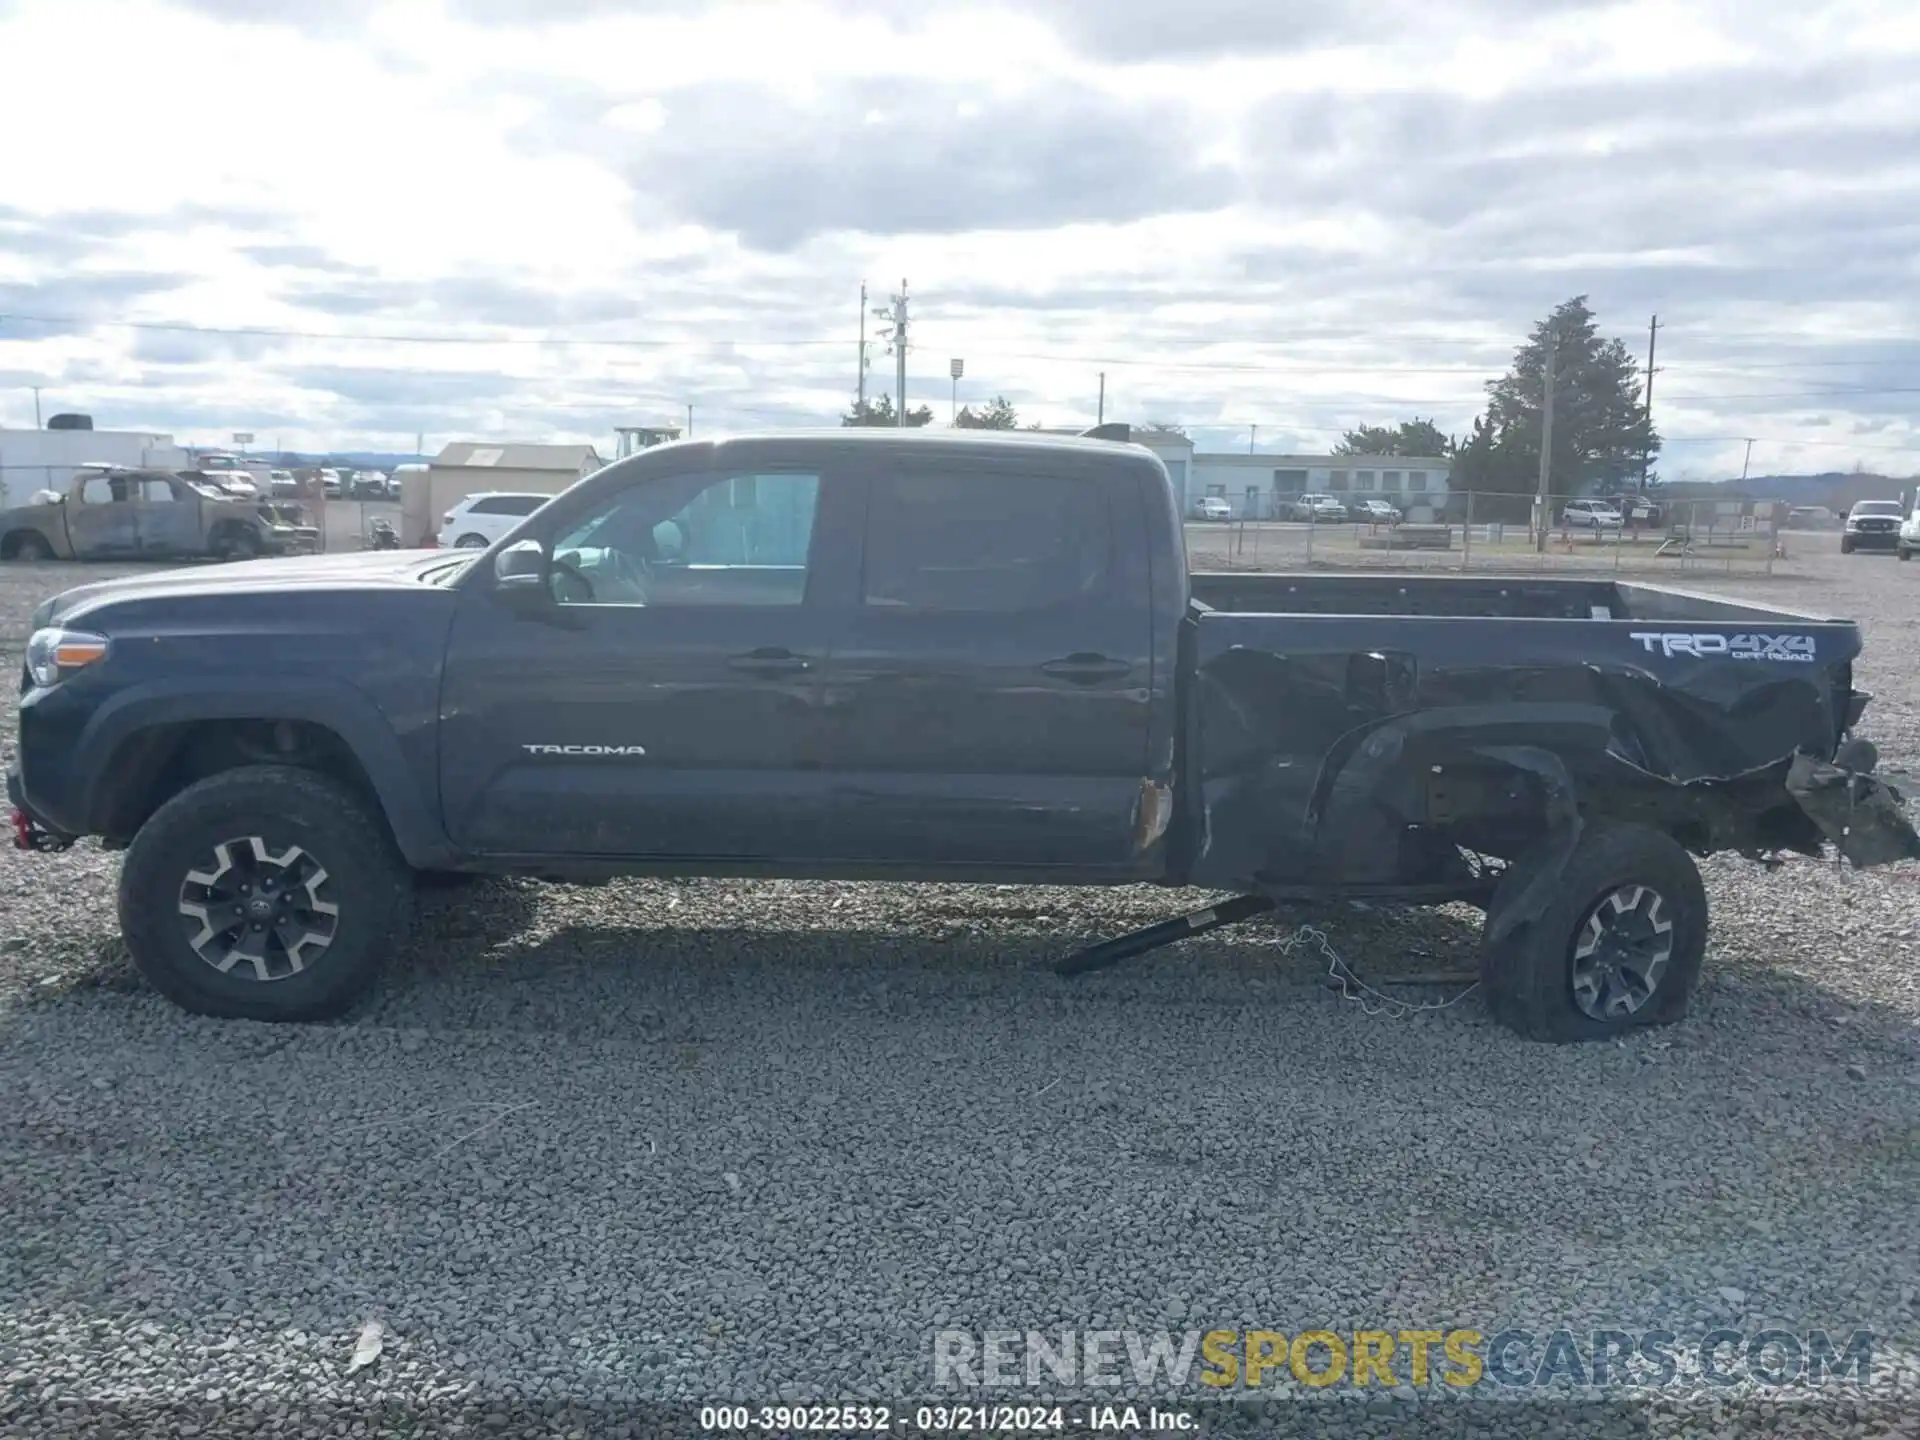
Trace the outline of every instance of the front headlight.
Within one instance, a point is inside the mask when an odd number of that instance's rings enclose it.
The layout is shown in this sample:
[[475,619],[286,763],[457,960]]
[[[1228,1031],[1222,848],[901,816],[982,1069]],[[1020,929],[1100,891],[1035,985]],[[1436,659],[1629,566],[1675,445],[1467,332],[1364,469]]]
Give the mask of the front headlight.
[[109,644],[106,636],[54,626],[37,629],[28,640],[26,668],[36,685],[47,688],[106,657]]

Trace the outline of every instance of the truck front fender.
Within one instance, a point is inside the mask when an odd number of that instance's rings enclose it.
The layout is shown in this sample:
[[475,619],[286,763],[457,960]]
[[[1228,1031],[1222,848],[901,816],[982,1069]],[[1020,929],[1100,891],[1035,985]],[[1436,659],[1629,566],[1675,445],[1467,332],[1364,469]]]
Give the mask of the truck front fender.
[[239,720],[294,721],[324,727],[339,738],[366,774],[400,850],[416,869],[445,865],[454,853],[437,815],[437,796],[408,760],[393,722],[362,692],[344,681],[319,678],[260,675],[249,678],[244,691],[237,691],[231,676],[166,678],[144,682],[111,696],[89,717],[72,752],[80,810],[93,834],[93,822],[107,812],[114,783],[113,764],[123,745],[142,731],[156,726]]

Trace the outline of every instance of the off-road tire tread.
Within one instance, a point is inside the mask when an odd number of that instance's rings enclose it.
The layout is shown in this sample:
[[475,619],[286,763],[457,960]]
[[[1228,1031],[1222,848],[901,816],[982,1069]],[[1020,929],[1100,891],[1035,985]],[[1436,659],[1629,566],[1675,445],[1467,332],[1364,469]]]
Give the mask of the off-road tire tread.
[[[412,874],[380,818],[369,810],[367,802],[331,778],[295,766],[253,765],[225,771],[193,784],[163,804],[140,829],[127,850],[120,877],[118,906],[121,928],[136,968],[157,991],[190,1012],[222,1018],[293,1022],[335,1019],[371,993],[386,955],[404,938],[414,914]],[[320,835],[311,848],[336,878],[344,921],[359,920],[354,931],[335,940],[306,983],[284,979],[234,992],[203,982],[199,972],[217,976],[187,945],[175,917],[183,863],[195,864],[214,842],[206,830],[220,816],[230,817],[221,828],[288,818]]]
[[[1584,832],[1562,872],[1554,896],[1540,916],[1482,950],[1482,982],[1490,1012],[1501,1023],[1527,1039],[1549,1043],[1573,1043],[1612,1038],[1639,1028],[1673,1023],[1685,1017],[1700,973],[1708,929],[1708,901],[1694,858],[1666,833],[1635,823],[1600,823]],[[1615,886],[1636,881],[1652,885],[1678,910],[1674,948],[1658,992],[1642,1010],[1617,1022],[1596,1021],[1579,1010],[1570,994],[1569,963],[1573,932],[1590,905]],[[1502,879],[1488,910],[1488,928],[1545,861],[1534,860],[1513,865]]]

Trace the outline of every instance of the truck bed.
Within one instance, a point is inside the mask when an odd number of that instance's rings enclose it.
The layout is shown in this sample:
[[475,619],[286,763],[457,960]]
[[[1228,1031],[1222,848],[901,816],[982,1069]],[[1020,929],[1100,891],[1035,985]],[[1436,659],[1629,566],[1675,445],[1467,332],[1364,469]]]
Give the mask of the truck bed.
[[1193,880],[1207,885],[1310,885],[1335,873],[1384,885],[1413,882],[1432,858],[1466,836],[1500,856],[1498,825],[1488,817],[1501,789],[1560,790],[1574,807],[1635,806],[1697,837],[1697,850],[1818,846],[1782,781],[1796,752],[1827,760],[1866,702],[1850,684],[1861,637],[1855,624],[1657,586],[1581,579],[1428,576],[1194,574],[1185,635],[1187,778]]
[[1655,585],[1595,579],[1354,573],[1301,575],[1198,572],[1190,576],[1191,597],[1205,609],[1233,613],[1593,620],[1704,620],[1755,624],[1794,621],[1841,624],[1823,617]]

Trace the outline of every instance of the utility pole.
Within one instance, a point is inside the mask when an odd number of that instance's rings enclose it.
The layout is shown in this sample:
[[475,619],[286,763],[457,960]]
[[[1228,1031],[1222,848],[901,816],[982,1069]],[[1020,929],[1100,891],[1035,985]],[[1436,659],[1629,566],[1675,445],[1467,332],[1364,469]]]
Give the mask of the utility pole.
[[1752,438],[1746,438],[1745,443],[1745,456],[1743,460],[1742,480],[1743,484],[1748,479],[1752,447],[1756,441]]
[[1547,331],[1544,367],[1543,400],[1543,426],[1539,469],[1536,530],[1536,553],[1544,554],[1550,515],[1550,472],[1552,429],[1555,389],[1555,369],[1558,338],[1557,331],[1550,322]]
[[951,402],[951,415],[950,424],[957,425],[957,386],[964,373],[964,360],[960,358],[952,358],[950,362]]
[[42,429],[41,401],[40,399],[42,386],[32,386],[34,398],[35,418],[35,429]]
[[1104,424],[1105,376],[1104,372],[1099,372],[1099,395],[1097,415],[1097,424]]
[[863,280],[860,289],[860,314],[855,417],[861,417],[865,409],[865,400],[867,365],[866,321],[867,317],[867,288]]
[[892,308],[875,308],[874,315],[891,322],[879,332],[888,338],[890,348],[896,359],[896,426],[903,428],[907,426],[906,401],[906,379],[909,318],[907,281],[903,278],[900,291],[891,297]]
[[[1659,321],[1656,313],[1650,320],[1645,398],[1645,419],[1650,435],[1652,422],[1651,410],[1655,369],[1655,347]],[[1639,486],[1640,492],[1644,494],[1647,488],[1651,453],[1650,447],[1644,450]]]
[[691,402],[686,405],[687,419],[686,433],[689,440],[693,435],[693,406]]
[[1255,453],[1257,441],[1257,423],[1250,425],[1249,454]]
[[898,427],[904,428],[908,425],[906,386],[908,339],[908,299],[907,280],[903,277],[900,291],[896,299],[896,316],[894,334],[894,346],[896,358],[896,407]]

